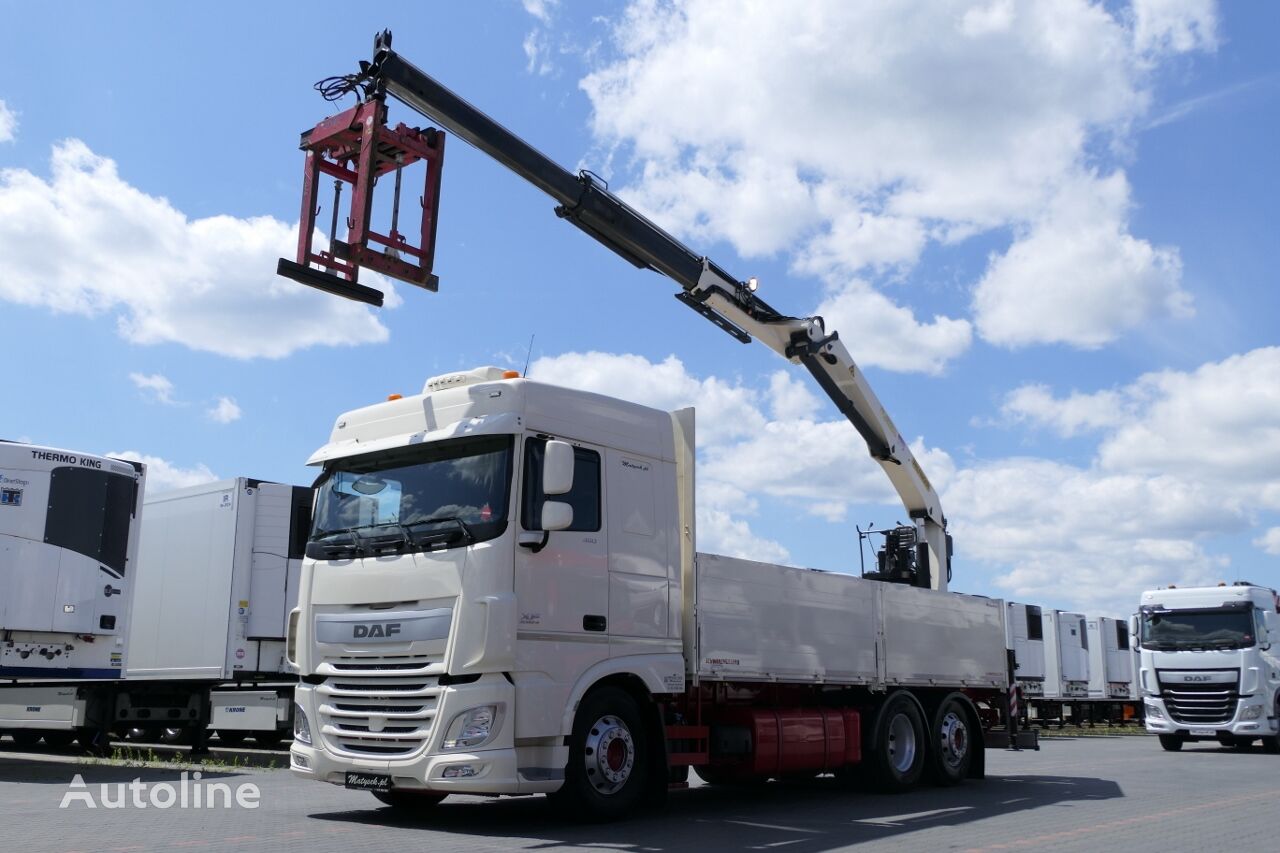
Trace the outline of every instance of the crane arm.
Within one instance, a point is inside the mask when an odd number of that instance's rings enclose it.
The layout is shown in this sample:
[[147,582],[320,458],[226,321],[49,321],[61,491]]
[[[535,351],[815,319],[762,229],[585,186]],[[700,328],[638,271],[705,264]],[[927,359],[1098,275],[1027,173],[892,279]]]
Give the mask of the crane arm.
[[910,515],[915,531],[915,584],[945,590],[949,566],[949,546],[938,495],[836,332],[827,332],[821,317],[798,318],[781,314],[756,295],[752,286],[735,278],[713,262],[696,253],[613,194],[602,180],[587,171],[574,175],[392,50],[389,31],[376,37],[373,62],[364,67],[365,95],[376,99],[388,94],[493,158],[556,200],[555,212],[634,265],[663,274],[681,285],[676,297],[741,342],[748,343],[754,337],[790,361],[804,366],[838,409],[852,423],[886,473]]

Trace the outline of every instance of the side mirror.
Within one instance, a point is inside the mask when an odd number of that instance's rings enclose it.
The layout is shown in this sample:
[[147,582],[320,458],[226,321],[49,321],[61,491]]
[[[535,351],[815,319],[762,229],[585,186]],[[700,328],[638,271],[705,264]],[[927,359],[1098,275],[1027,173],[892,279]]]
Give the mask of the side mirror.
[[1280,631],[1280,614],[1270,611],[1263,611],[1263,618],[1264,626],[1267,632],[1267,636],[1259,638],[1260,644],[1266,643],[1263,648],[1269,648]]
[[[564,441],[552,440],[546,444],[543,466],[542,481],[544,494],[550,496],[567,494],[571,489],[574,477],[574,451],[572,445]],[[543,529],[563,529],[548,527],[544,521]]]
[[541,528],[546,531],[557,531],[566,529],[573,523],[573,510],[570,504],[557,501],[547,501],[543,504],[541,516]]
[[1131,647],[1135,649],[1140,648],[1140,643],[1138,630],[1140,625],[1137,614],[1129,616],[1128,627]]

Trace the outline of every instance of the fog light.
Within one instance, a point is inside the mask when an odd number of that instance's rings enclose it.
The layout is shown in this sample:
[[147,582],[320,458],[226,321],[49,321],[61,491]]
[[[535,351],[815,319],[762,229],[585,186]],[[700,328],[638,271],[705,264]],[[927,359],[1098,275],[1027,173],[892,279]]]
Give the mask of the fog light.
[[307,716],[301,705],[295,702],[294,707],[294,719],[293,736],[295,741],[307,745],[312,745],[312,737]]
[[1241,718],[1244,720],[1256,720],[1261,716],[1264,710],[1264,706],[1260,705],[1252,705],[1245,708]]
[[496,730],[495,724],[498,716],[498,705],[487,705],[470,709],[455,716],[446,733],[442,748],[446,750],[451,750],[476,747],[486,742]]
[[464,765],[453,765],[445,768],[441,777],[448,779],[473,777],[477,775],[477,770],[473,765],[468,764]]
[[309,760],[305,757],[295,753],[294,752],[291,756],[292,763],[296,766],[305,769],[310,769]]
[[1146,713],[1148,717],[1159,719],[1164,719],[1164,714],[1160,707],[1149,703],[1146,706]]

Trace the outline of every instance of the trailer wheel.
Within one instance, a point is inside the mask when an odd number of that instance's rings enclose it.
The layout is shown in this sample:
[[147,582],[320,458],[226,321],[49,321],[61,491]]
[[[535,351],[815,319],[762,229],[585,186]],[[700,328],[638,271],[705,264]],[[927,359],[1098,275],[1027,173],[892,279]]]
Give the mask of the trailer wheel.
[[1182,736],[1176,735],[1162,734],[1158,736],[1161,747],[1166,751],[1181,751],[1185,740]]
[[420,792],[391,790],[387,792],[372,792],[374,797],[384,804],[389,806],[398,814],[406,816],[414,816],[437,805],[446,798],[447,794],[431,792]]
[[618,819],[636,808],[643,797],[650,775],[648,741],[637,703],[629,694],[619,688],[606,686],[592,691],[583,699],[575,718],[564,784],[556,797],[571,808],[573,816],[598,821]]
[[926,766],[925,727],[919,706],[911,694],[901,691],[890,696],[881,708],[873,728],[868,753],[876,782],[882,791],[892,793],[904,792],[915,787],[920,780]]
[[240,730],[217,730],[216,732],[220,745],[231,747],[237,746],[243,743],[247,736],[247,732]]
[[942,701],[932,719],[932,740],[929,751],[935,781],[940,785],[949,786],[960,784],[968,776],[973,757],[973,733],[971,729],[971,720],[964,701],[953,693]]

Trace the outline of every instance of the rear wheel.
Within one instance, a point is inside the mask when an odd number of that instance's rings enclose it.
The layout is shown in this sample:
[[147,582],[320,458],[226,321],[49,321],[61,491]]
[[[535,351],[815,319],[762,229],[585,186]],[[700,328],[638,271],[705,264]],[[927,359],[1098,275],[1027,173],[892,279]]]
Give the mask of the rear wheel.
[[602,687],[589,693],[579,707],[570,741],[569,760],[564,784],[556,798],[572,809],[575,816],[591,820],[614,820],[638,807],[650,778],[648,741],[637,703],[627,692],[615,687]]
[[876,784],[881,790],[891,793],[905,792],[918,784],[926,766],[925,729],[919,706],[910,694],[904,691],[891,695],[882,706],[873,729],[868,752]]
[[1159,739],[1161,747],[1166,751],[1180,751],[1185,741],[1182,736],[1176,735],[1160,734]]
[[430,810],[446,798],[447,794],[431,792],[420,792],[391,790],[387,792],[372,792],[374,797],[382,803],[391,807],[396,813],[411,816],[425,812]]
[[933,716],[931,731],[932,741],[929,752],[934,777],[939,784],[947,786],[959,784],[968,776],[973,757],[973,737],[971,729],[971,720],[965,703],[954,694],[944,699]]

